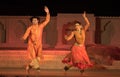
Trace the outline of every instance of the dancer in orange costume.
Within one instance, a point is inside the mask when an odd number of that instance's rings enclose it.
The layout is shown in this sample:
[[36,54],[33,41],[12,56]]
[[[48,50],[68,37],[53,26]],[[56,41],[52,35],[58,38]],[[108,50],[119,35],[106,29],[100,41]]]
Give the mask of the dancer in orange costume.
[[68,65],[64,67],[65,72],[66,71],[71,67],[73,66],[79,68],[81,71],[82,74],[84,72],[84,68],[85,69],[92,66],[92,63],[91,63],[86,51],[84,41],[85,43],[85,33],[89,27],[90,25],[90,23],[87,17],[86,18],[86,14],[85,11],[83,15],[82,15],[86,22],[86,25],[84,26],[83,27],[79,21],[75,21],[74,24],[75,28],[71,33],[69,36],[65,35],[65,39],[68,41],[72,39],[74,37],[75,38],[75,42],[71,49],[71,52],[65,56],[65,58],[61,61],[64,63],[68,64]]
[[40,24],[40,20],[39,17],[35,16],[31,17],[30,19],[32,23],[33,24],[29,27],[27,29],[24,35],[23,35],[22,39],[25,40],[28,38],[28,46],[27,50],[28,48],[28,53],[29,57],[31,60],[30,64],[27,65],[26,70],[27,71],[29,71],[30,68],[34,68],[38,70],[40,69],[39,62],[40,64],[40,59],[43,58],[42,55],[42,33],[45,26],[49,23],[50,19],[50,15],[49,10],[47,6],[45,6],[44,9],[46,13],[46,19],[42,22]]

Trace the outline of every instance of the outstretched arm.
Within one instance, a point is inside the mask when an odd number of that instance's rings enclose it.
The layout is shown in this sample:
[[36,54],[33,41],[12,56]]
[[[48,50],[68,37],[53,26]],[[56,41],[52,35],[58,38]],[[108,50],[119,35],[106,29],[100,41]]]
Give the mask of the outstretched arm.
[[50,14],[49,10],[47,6],[45,6],[44,9],[46,13],[46,17],[45,21],[42,22],[42,26],[45,27],[48,23],[50,20]]
[[85,11],[83,15],[82,15],[85,20],[86,24],[84,28],[86,32],[87,31],[90,25],[90,23],[86,15],[86,13]]

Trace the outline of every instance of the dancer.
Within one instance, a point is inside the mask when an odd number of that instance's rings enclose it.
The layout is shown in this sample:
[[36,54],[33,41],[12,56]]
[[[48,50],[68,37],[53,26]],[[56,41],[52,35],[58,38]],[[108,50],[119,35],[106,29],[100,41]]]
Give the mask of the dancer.
[[92,63],[91,63],[86,51],[85,46],[84,42],[85,44],[85,33],[89,27],[90,25],[90,23],[87,17],[86,18],[86,14],[85,11],[83,15],[82,15],[85,21],[86,21],[86,25],[84,26],[83,27],[79,21],[75,21],[74,24],[75,29],[73,30],[69,36],[65,35],[65,39],[68,41],[72,39],[74,37],[75,38],[75,42],[71,49],[71,52],[65,56],[65,58],[61,61],[66,64],[68,65],[64,67],[65,72],[66,71],[70,69],[69,68],[73,66],[79,68],[81,71],[82,74],[84,72],[84,68],[85,69],[92,66]]
[[29,57],[31,61],[30,64],[27,65],[26,70],[28,73],[29,71],[30,70],[28,69],[33,68],[37,70],[40,70],[40,68],[39,64],[41,59],[43,58],[42,53],[42,33],[44,28],[48,23],[50,20],[50,15],[49,10],[47,6],[45,6],[44,9],[46,13],[46,19],[42,22],[40,24],[40,20],[39,17],[35,16],[31,17],[30,20],[32,23],[33,24],[29,27],[27,29],[25,33],[22,38],[24,40],[26,40],[28,37],[28,47],[27,48]]

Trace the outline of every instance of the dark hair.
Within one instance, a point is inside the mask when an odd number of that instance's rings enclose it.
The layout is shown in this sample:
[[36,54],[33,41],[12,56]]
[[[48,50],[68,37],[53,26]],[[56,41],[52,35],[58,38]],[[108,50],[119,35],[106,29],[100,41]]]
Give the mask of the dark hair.
[[40,18],[37,16],[32,16],[30,19],[31,23],[33,19],[33,18],[37,18],[37,19],[40,23]]
[[76,20],[74,21],[74,25],[78,24],[82,25],[80,24],[82,23]]

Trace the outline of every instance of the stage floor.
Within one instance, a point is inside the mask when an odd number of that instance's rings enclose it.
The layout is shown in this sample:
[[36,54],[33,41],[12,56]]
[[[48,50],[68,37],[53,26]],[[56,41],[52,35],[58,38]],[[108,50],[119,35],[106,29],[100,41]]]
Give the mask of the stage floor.
[[0,69],[0,77],[120,77],[120,70],[114,70],[116,69],[112,70],[85,70],[84,74],[82,76],[81,73],[78,71],[76,71],[70,70],[66,72],[63,70],[53,70],[41,69],[40,71],[32,70],[34,69],[30,70],[30,72],[28,75],[25,71],[25,69]]
[[32,69],[28,75],[25,70],[25,66],[24,66],[28,60],[26,56],[26,54],[25,50],[0,50],[0,77],[120,77],[120,61],[116,62],[111,66],[107,67],[107,69],[100,69],[97,67],[93,69],[85,70],[85,71],[83,75],[81,75],[80,71],[77,69],[72,68],[68,71],[66,73],[63,69],[64,65],[65,66],[61,61],[66,54],[70,52],[69,51],[59,50],[45,50],[44,53],[44,60],[42,64],[41,63],[41,68],[40,72],[37,71]]

